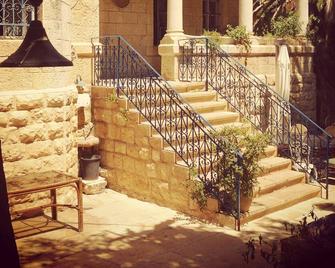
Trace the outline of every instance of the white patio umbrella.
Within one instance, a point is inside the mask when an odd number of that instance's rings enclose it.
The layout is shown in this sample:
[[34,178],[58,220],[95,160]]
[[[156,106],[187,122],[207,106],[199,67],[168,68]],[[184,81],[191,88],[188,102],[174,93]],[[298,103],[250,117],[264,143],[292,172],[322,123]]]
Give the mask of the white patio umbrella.
[[291,86],[291,77],[290,64],[290,60],[288,50],[286,45],[281,45],[279,48],[279,54],[277,59],[276,74],[276,89],[280,96],[284,98],[284,100],[288,102],[289,101]]

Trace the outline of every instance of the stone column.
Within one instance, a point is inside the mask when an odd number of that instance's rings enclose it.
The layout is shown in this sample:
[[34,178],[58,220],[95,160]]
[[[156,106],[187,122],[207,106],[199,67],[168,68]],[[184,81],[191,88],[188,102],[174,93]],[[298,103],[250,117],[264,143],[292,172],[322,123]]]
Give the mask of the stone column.
[[307,30],[307,27],[309,19],[309,9],[308,0],[297,0],[297,13],[299,17],[299,21],[301,24],[302,31],[301,32],[302,35],[305,35]]
[[173,33],[171,34],[178,33],[182,33],[184,32],[183,27],[183,0],[168,0],[167,3],[167,29],[166,33],[168,34]]
[[161,41],[158,48],[158,52],[161,57],[161,73],[165,79],[170,80],[178,80],[178,66],[179,46],[178,41],[184,38],[183,21],[183,0],[167,0],[167,30],[165,35]]
[[246,28],[247,32],[252,33],[253,31],[253,0],[239,0],[239,25],[244,25]]

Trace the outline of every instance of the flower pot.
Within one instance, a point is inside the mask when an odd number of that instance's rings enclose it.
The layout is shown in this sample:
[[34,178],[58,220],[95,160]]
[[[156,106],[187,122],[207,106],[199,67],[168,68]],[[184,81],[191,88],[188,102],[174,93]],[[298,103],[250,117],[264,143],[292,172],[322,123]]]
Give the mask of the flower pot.
[[241,195],[240,198],[240,211],[243,213],[248,212],[250,208],[252,201],[252,197],[248,197],[248,196]]
[[81,177],[85,180],[94,180],[99,178],[99,171],[100,159],[101,159],[100,155],[93,155],[90,157],[81,157],[80,160],[80,165]]

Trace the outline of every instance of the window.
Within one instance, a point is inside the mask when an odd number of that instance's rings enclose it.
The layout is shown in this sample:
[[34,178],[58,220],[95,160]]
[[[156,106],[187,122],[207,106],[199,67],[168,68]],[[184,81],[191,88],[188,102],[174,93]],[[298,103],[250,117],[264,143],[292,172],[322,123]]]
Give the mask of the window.
[[203,28],[207,30],[217,30],[219,25],[219,15],[220,17],[219,8],[219,0],[204,0],[203,3]]
[[0,0],[0,37],[23,37],[27,30],[29,24],[32,19],[34,10],[32,6],[30,5],[28,0]]
[[155,46],[159,45],[161,39],[162,39],[166,32],[167,26],[167,0],[154,0],[154,44]]

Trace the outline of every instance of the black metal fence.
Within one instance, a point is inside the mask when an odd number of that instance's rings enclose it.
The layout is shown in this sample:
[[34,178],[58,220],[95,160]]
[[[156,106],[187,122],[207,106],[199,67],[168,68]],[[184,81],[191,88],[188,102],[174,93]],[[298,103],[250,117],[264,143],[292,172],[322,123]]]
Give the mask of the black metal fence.
[[[215,189],[218,171],[217,163],[219,158],[225,154],[220,145],[222,141],[217,140],[212,134],[213,130],[209,123],[192,109],[181,97],[150,65],[131,45],[120,36],[113,36],[92,40],[94,57],[93,62],[93,78],[92,85],[115,88],[118,96],[123,95],[134,105],[141,114],[164,139],[187,165],[195,171],[198,179],[202,181],[207,193],[215,194],[220,203],[219,189]],[[239,219],[239,209],[236,209],[234,215]],[[238,200],[237,202],[239,206],[239,192],[237,192]]]
[[207,38],[193,38],[179,41],[180,50],[179,65],[179,81],[205,81],[207,90],[210,88],[219,93],[228,103],[254,126],[264,133],[269,133],[272,138],[273,143],[278,146],[279,153],[293,160],[295,169],[306,172],[310,180],[318,181],[326,191],[326,198],[328,198],[328,164],[330,153],[330,144],[331,136],[292,104],[286,101],[268,86],[222,49]]

